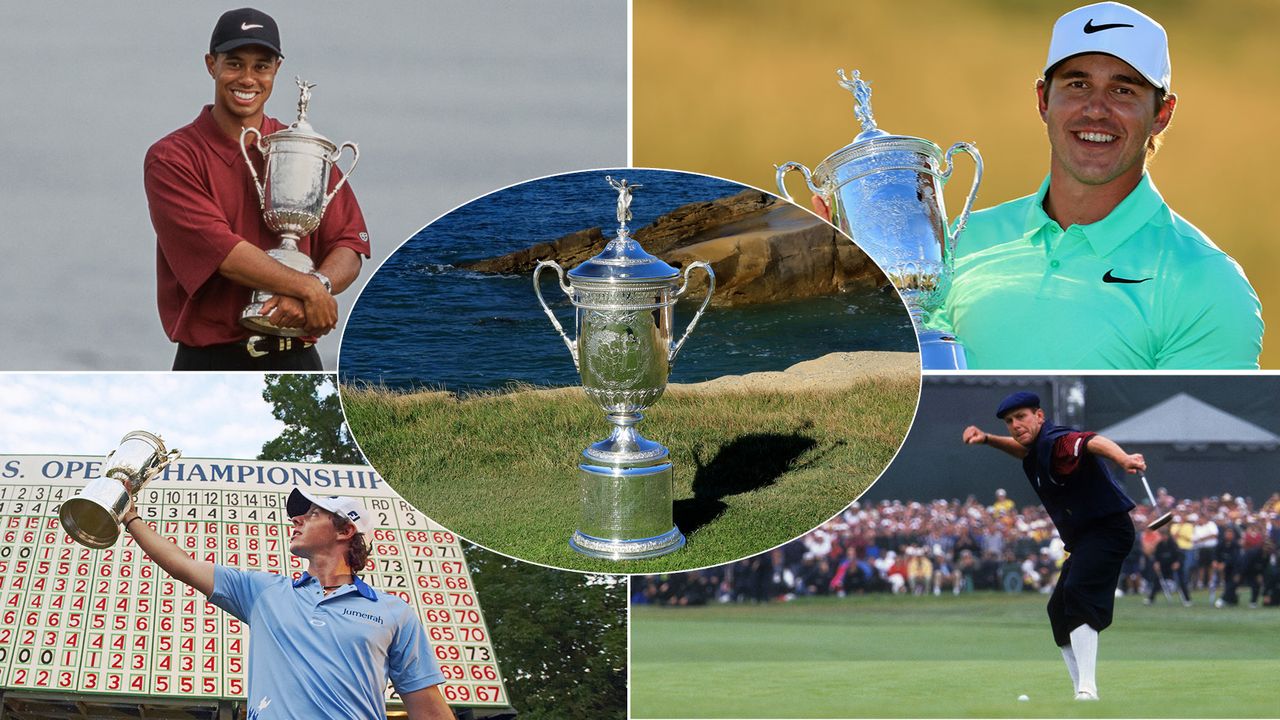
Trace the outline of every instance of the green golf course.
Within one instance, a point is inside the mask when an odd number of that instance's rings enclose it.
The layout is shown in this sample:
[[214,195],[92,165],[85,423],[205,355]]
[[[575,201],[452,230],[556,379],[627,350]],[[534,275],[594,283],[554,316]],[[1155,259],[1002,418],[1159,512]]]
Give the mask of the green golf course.
[[581,512],[576,464],[583,448],[609,431],[600,408],[578,388],[456,397],[445,393],[402,394],[375,388],[342,388],[347,420],[365,455],[394,489],[430,517],[473,543],[529,561],[586,572],[663,572],[715,565],[757,553],[802,534],[833,515],[870,486],[896,453],[914,414],[920,383],[913,371],[887,374],[861,373],[848,387],[827,391],[782,388],[756,391],[696,392],[673,388],[646,415],[641,431],[670,447],[674,466],[674,519],[688,538],[687,547],[663,557],[622,562],[580,556],[567,545]]
[[1161,599],[1147,607],[1135,595],[1118,599],[1114,626],[1101,634],[1098,677],[1100,702],[1076,703],[1060,652],[1053,644],[1044,610],[1045,595],[981,593],[958,596],[885,596],[803,598],[787,603],[676,608],[637,606],[632,609],[631,705],[633,718],[1026,717],[1271,717],[1280,716],[1280,613],[1274,608],[1212,608],[1202,594],[1191,609]]

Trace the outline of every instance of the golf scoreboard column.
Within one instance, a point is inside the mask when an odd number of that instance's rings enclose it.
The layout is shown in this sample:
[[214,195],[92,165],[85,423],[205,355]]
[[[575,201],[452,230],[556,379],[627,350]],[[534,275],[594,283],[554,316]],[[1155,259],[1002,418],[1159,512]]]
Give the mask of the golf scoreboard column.
[[[0,688],[67,693],[245,699],[249,628],[190,588],[170,578],[141,551],[126,532],[112,548],[95,551],[72,542],[59,524],[58,507],[101,471],[100,457],[0,455]],[[182,458],[142,490],[137,503],[141,517],[195,558],[237,568],[300,576],[306,565],[289,553],[290,521],[284,509],[288,494],[295,486],[314,494],[358,497],[375,518],[371,559],[361,576],[379,592],[400,597],[419,613],[446,681],[440,690],[452,706],[507,707],[509,703],[477,597],[458,539],[405,502],[369,467]]]

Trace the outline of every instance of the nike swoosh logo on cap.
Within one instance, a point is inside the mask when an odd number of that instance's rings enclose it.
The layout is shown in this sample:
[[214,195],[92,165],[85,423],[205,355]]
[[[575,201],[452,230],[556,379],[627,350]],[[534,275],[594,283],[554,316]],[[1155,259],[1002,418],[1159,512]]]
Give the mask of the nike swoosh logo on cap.
[[1135,27],[1131,24],[1121,23],[1112,23],[1108,24],[1094,25],[1092,19],[1089,19],[1086,23],[1082,31],[1087,34],[1091,34],[1105,30],[1123,27]]
[[[251,30],[249,29],[263,28],[264,26],[260,24],[250,24],[242,22],[241,26],[241,30],[244,31]],[[1090,32],[1087,28],[1085,32]]]
[[1132,279],[1113,276],[1111,270],[1108,270],[1102,278],[1105,283],[1138,284],[1154,279],[1150,277],[1141,279]]

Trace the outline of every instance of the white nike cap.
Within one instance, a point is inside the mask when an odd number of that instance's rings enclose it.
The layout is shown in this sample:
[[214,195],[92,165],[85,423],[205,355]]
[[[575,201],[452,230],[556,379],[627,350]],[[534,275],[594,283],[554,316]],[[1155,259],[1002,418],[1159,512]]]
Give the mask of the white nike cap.
[[371,516],[358,501],[350,497],[313,495],[296,488],[290,494],[286,503],[287,514],[292,518],[307,513],[312,504],[349,520],[361,534],[370,535],[374,529],[374,524]]
[[1102,53],[1111,55],[1128,63],[1153,85],[1166,91],[1170,90],[1171,64],[1168,49],[1167,35],[1163,27],[1153,19],[1133,8],[1117,2],[1103,2],[1078,8],[1061,16],[1054,25],[1045,71],[1067,58],[1086,53]]

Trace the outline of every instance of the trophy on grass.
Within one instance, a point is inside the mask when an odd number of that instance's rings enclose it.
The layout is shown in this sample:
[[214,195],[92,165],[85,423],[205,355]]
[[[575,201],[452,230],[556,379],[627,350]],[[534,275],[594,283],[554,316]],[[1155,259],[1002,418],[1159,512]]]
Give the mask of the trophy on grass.
[[128,507],[131,498],[135,498],[142,488],[182,454],[178,449],[167,450],[160,436],[144,431],[139,430],[126,433],[118,447],[106,456],[101,476],[91,481],[75,496],[63,502],[59,510],[59,518],[64,529],[73,540],[90,548],[101,549],[114,545],[120,534],[120,520]]
[[[355,143],[345,142],[338,146],[314,131],[306,117],[313,85],[295,77],[299,89],[298,118],[292,125],[264,137],[256,128],[243,128],[240,137],[241,152],[250,170],[267,226],[280,235],[280,246],[266,253],[290,269],[310,274],[315,268],[312,258],[298,248],[299,239],[315,231],[329,203],[346,182],[358,162],[359,152]],[[251,303],[242,310],[240,323],[251,330],[277,336],[298,337],[305,334],[304,329],[278,327],[262,314],[262,307],[274,295],[270,291],[255,290]],[[346,148],[351,148],[353,160],[350,167],[330,191],[326,193],[331,169]],[[257,171],[249,155],[245,139],[250,135],[257,135],[254,145],[265,159],[265,182],[260,182]]]
[[[580,525],[569,541],[573,550],[590,557],[616,559],[656,557],[683,547],[685,538],[673,521],[673,472],[667,448],[640,435],[636,428],[645,410],[663,395],[673,361],[710,302],[715,283],[714,273],[705,261],[692,262],[681,272],[644,250],[629,234],[631,192],[641,186],[605,177],[617,193],[618,233],[599,254],[566,273],[555,261],[539,261],[533,275],[536,296],[573,357],[587,395],[597,403],[613,426],[611,435],[583,450],[578,476],[581,511]],[[545,268],[553,268],[559,277],[559,286],[575,307],[577,338],[571,340],[542,296],[538,277]],[[679,340],[673,343],[673,307],[688,289],[690,272],[698,267],[707,273],[708,285],[703,302]]]
[[[923,369],[966,369],[964,348],[952,335],[923,327],[927,315],[943,306],[953,273],[955,244],[968,219],[982,176],[982,158],[973,144],[959,141],[943,153],[939,146],[926,139],[891,134],[878,128],[871,111],[869,86],[856,70],[851,80],[840,69],[838,85],[854,93],[855,113],[863,129],[851,144],[829,155],[812,172],[801,163],[789,162],[776,166],[776,181],[781,195],[791,201],[785,185],[786,172],[800,170],[811,192],[822,197],[831,212],[831,223],[851,237],[885,272],[905,300],[919,338]],[[952,158],[958,151],[971,155],[976,166],[973,184],[952,232],[948,227],[942,190],[954,170]]]

